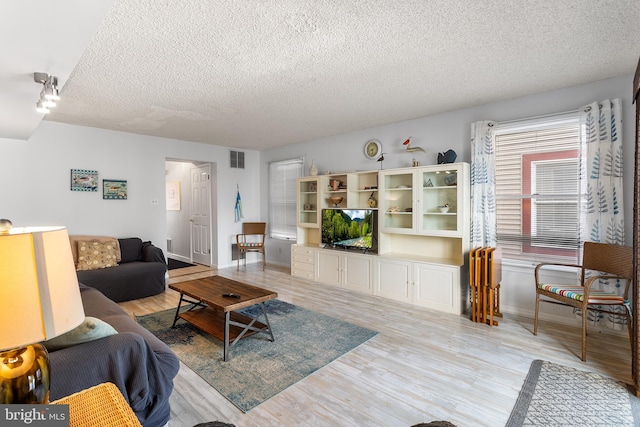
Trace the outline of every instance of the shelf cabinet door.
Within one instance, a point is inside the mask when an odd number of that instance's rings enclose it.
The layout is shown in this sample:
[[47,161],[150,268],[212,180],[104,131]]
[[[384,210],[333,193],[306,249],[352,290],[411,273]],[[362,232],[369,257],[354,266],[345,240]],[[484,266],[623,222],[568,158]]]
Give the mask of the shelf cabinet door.
[[417,262],[413,262],[413,270],[412,303],[421,306],[455,314],[462,314],[462,308],[460,298],[460,290],[461,286],[460,277],[460,267],[439,265]]
[[339,252],[330,250],[317,250],[316,265],[316,280],[319,282],[330,285],[341,286],[341,266],[340,259],[341,255]]
[[320,227],[320,215],[321,207],[319,206],[320,180],[318,177],[306,177],[302,178],[299,178],[297,182],[297,219],[297,227],[316,228]]
[[374,295],[376,295],[403,302],[410,302],[411,298],[410,290],[411,272],[411,262],[399,260],[379,258],[374,261]]
[[454,163],[422,168],[418,170],[416,187],[420,193],[419,197],[417,225],[417,233],[423,235],[461,237],[467,230],[465,223],[468,219],[469,202],[468,163]]
[[393,170],[381,171],[379,179],[380,183],[379,200],[379,222],[381,231],[391,233],[415,233],[416,227],[415,218],[414,214],[415,210],[414,185],[414,169],[404,170]]
[[348,289],[370,294],[372,293],[372,257],[367,255],[347,254],[342,257],[342,287]]

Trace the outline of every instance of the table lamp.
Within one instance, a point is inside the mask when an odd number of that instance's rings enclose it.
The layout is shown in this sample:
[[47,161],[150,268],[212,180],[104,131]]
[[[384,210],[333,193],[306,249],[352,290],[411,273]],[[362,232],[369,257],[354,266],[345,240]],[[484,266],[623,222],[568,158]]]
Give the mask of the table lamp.
[[48,404],[50,379],[48,352],[40,342],[68,332],[82,323],[85,317],[67,231],[65,227],[11,227],[11,221],[0,219],[0,404]]

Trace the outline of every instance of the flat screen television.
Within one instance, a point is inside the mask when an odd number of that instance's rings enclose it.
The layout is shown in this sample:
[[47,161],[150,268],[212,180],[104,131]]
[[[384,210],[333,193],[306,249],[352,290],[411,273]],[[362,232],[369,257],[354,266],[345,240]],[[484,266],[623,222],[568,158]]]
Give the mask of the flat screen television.
[[360,251],[364,253],[378,253],[377,234],[377,210],[371,209],[323,209],[321,225],[322,243],[326,247],[356,251]]

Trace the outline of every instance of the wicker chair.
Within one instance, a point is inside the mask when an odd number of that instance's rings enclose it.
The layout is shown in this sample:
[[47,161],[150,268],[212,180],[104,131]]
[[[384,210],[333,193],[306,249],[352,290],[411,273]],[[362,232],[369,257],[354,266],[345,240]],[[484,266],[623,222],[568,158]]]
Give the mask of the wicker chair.
[[[549,263],[538,264],[535,269],[536,300],[535,309],[534,329],[533,334],[537,335],[539,301],[572,306],[581,309],[582,315],[582,361],[586,361],[586,344],[587,310],[608,313],[613,311],[599,306],[621,306],[625,308],[624,313],[615,313],[626,317],[630,339],[633,343],[630,308],[627,299],[633,273],[632,254],[632,247],[604,243],[584,242],[582,265]],[[553,265],[557,266],[574,267],[580,270],[580,284],[557,284],[540,282],[539,273],[544,267]],[[618,279],[626,281],[625,289],[623,296],[597,289],[592,289],[592,285],[600,279]],[[585,277],[587,270],[598,272],[593,276]],[[540,299],[540,295],[551,299]]]
[[245,222],[243,225],[243,230],[242,234],[237,234],[236,239],[238,252],[237,261],[237,270],[239,270],[240,258],[244,258],[244,264],[246,269],[246,254],[249,252],[260,252],[262,255],[262,268],[264,271],[266,264],[266,257],[264,244],[266,235],[266,222]]

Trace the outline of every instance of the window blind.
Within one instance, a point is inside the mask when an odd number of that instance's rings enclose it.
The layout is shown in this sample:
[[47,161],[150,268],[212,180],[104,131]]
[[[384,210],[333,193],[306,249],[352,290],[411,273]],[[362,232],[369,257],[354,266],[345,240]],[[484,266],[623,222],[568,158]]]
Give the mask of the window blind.
[[302,176],[303,168],[303,158],[293,159],[269,163],[270,195],[269,193],[270,237],[276,239],[281,239],[285,240],[296,239],[297,228],[296,215],[297,178]]
[[580,207],[582,191],[580,165],[581,148],[580,123],[577,114],[567,116],[531,121],[514,122],[497,126],[495,142],[496,152],[496,191],[497,243],[502,249],[504,257],[534,262],[555,261],[576,262],[581,244],[581,232],[585,223]]

